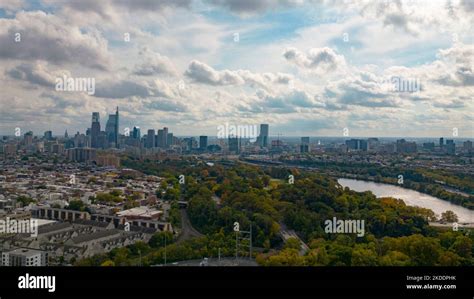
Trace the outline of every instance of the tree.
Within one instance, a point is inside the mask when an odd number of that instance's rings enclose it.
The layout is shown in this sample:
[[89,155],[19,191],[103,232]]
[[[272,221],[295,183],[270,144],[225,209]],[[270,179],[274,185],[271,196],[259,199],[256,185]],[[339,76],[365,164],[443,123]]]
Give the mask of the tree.
[[294,249],[299,250],[301,249],[301,245],[299,240],[296,238],[292,237],[287,240],[286,241],[284,247],[286,249]]
[[442,213],[441,216],[441,221],[447,222],[449,223],[458,222],[458,217],[453,211],[449,210],[447,211]]
[[171,244],[173,240],[173,234],[170,232],[157,232],[159,233],[155,233],[150,239],[148,244],[153,248],[157,248],[162,247],[165,245],[165,240],[167,245]]
[[115,266],[115,263],[111,260],[107,260],[105,261],[100,265],[103,266]]
[[80,200],[71,200],[68,205],[67,209],[72,210],[79,211],[83,211],[85,208],[85,204]]

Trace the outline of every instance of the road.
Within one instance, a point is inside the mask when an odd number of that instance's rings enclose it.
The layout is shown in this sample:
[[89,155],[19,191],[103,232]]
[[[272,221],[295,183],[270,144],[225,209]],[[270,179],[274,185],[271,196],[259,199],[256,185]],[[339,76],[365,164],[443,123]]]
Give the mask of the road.
[[181,232],[178,238],[177,239],[176,243],[180,243],[186,240],[187,240],[198,237],[202,237],[203,235],[194,228],[191,223],[187,214],[186,209],[182,209],[180,210],[181,216]]
[[289,230],[284,223],[280,223],[280,228],[281,226],[280,233],[284,241],[286,241],[290,238],[294,238],[298,240],[299,241],[301,246],[300,249],[299,253],[300,255],[304,255],[309,249],[309,248],[299,237],[294,230]]

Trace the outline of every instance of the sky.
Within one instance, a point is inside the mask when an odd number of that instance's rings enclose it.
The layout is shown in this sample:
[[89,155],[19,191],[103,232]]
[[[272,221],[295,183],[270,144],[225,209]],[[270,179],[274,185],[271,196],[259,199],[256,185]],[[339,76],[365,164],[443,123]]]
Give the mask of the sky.
[[[118,105],[120,112],[120,131],[139,126],[142,131],[167,127],[176,135],[217,135],[218,126],[270,124],[270,135],[293,136],[429,137],[450,136],[465,138],[474,138],[474,0],[401,0],[397,1],[333,0],[259,0],[100,0],[0,0],[0,135],[14,135],[16,127],[40,135],[51,129],[54,135],[83,132],[91,126],[91,112],[99,112],[103,130],[108,117]],[[78,90],[57,89],[57,79],[64,78],[92,78],[95,83],[94,93]]]

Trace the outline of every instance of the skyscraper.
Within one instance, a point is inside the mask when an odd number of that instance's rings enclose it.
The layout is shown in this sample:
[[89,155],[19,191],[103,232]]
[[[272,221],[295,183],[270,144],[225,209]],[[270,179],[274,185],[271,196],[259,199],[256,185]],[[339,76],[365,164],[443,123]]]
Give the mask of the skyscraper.
[[141,134],[140,127],[134,127],[133,129],[132,138],[135,139],[139,139],[141,138]]
[[91,134],[91,147],[94,148],[99,148],[99,140],[98,142],[100,131],[100,117],[99,112],[93,112],[92,115]]
[[113,144],[115,146],[114,147],[118,148],[119,122],[119,110],[117,106],[116,113],[114,114],[109,115],[109,118],[106,125],[106,130],[108,141],[108,142]]
[[173,137],[174,139],[173,133],[168,133],[167,136],[167,147],[169,147],[173,145]]
[[208,136],[200,136],[199,139],[199,148],[203,150],[206,150],[208,142]]
[[301,137],[301,139],[300,152],[304,153],[309,152],[310,137]]
[[268,145],[269,127],[269,125],[267,124],[261,124],[260,127],[260,134],[258,139],[259,141],[259,145],[262,147],[267,147]]
[[146,142],[146,146],[147,148],[151,148],[155,147],[155,130],[153,129],[149,129],[147,135]]
[[240,153],[240,138],[236,136],[229,136],[228,139],[228,143],[229,151],[233,153],[238,154]]
[[156,142],[156,146],[159,147],[165,147],[166,142],[165,141],[166,137],[165,136],[164,131],[163,129],[159,129],[158,132]]
[[44,134],[44,139],[47,140],[52,140],[52,131],[45,131]]
[[168,129],[169,128],[165,127],[163,129],[163,134],[162,139],[163,137],[162,143],[163,147],[167,147],[168,146],[167,141],[168,141],[167,139],[168,133]]

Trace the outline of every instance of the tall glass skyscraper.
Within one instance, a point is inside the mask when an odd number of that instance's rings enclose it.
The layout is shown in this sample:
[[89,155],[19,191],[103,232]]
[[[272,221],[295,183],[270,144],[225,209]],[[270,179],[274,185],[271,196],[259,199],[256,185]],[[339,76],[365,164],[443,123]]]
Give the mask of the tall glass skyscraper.
[[93,112],[92,115],[91,135],[91,147],[94,148],[99,148],[99,140],[98,142],[100,131],[100,117],[99,112]]
[[269,127],[269,125],[267,124],[261,124],[260,127],[260,134],[258,139],[261,147],[267,147],[268,145]]
[[106,125],[106,131],[108,142],[114,144],[114,147],[118,148],[119,127],[119,109],[117,106],[116,112],[115,114],[109,115],[109,118]]

